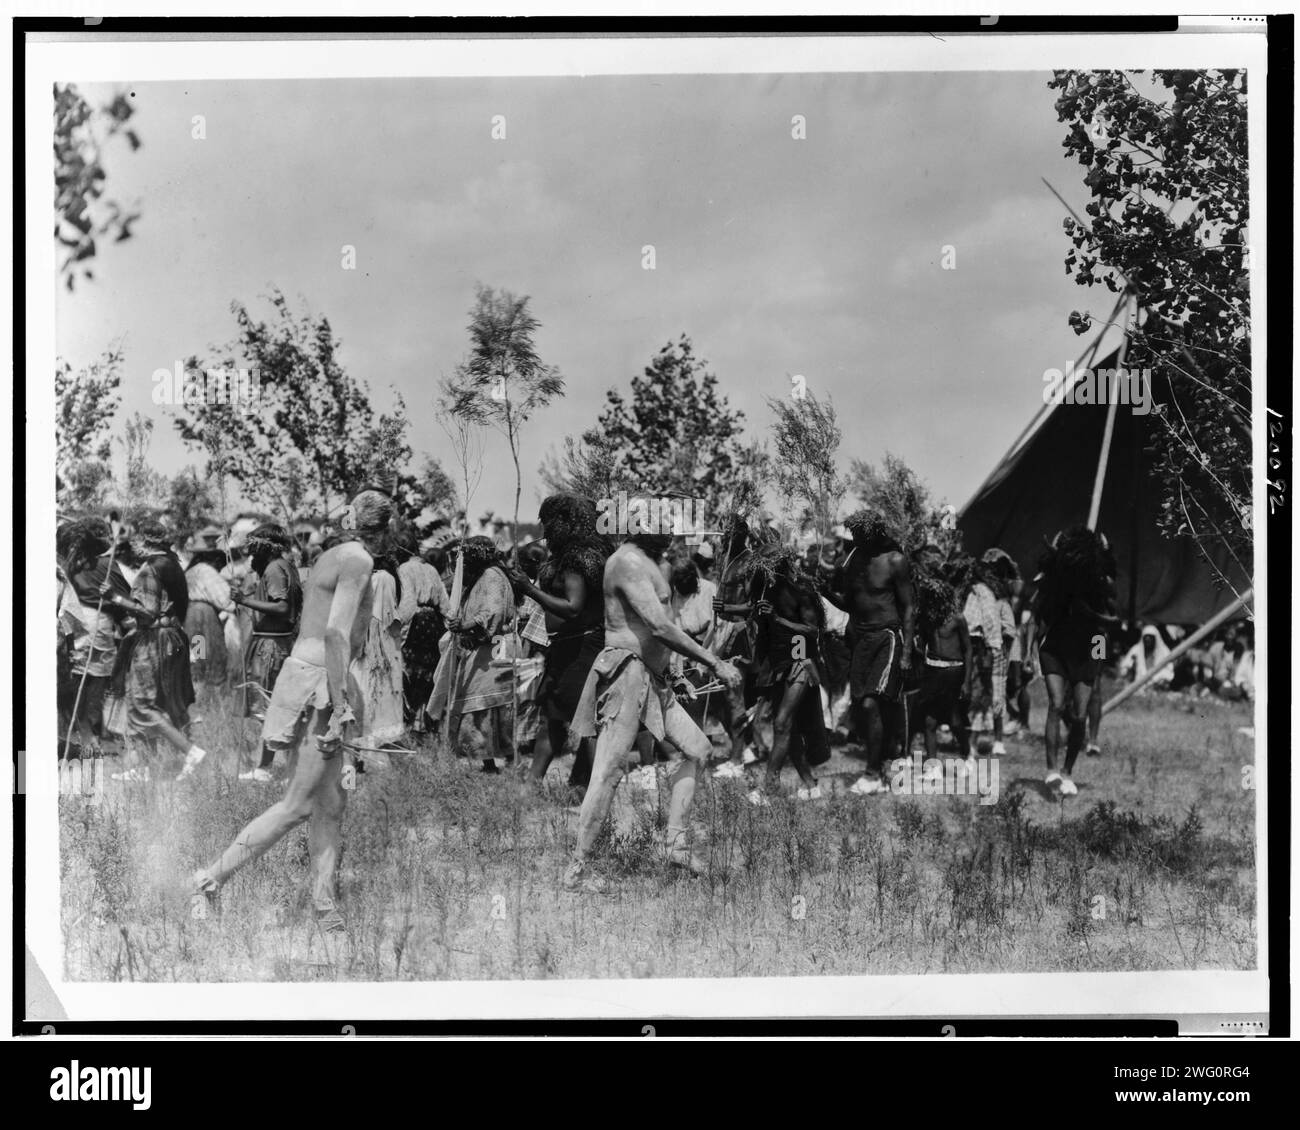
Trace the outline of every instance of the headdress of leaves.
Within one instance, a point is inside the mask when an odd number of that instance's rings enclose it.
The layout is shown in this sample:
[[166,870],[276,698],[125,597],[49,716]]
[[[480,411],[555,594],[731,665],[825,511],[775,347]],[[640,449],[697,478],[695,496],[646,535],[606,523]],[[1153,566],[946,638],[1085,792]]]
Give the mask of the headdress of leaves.
[[475,577],[500,560],[500,552],[494,541],[490,538],[480,535],[464,539],[459,544],[459,551],[462,556],[464,572],[467,577]]
[[770,584],[778,578],[786,576],[799,563],[799,555],[795,548],[785,544],[778,540],[767,540],[763,538],[753,547],[753,551],[742,560],[736,571],[736,578],[748,583],[756,577],[761,577],[765,583]]
[[844,525],[856,538],[869,545],[889,545],[896,549],[901,548],[894,532],[889,528],[883,515],[878,511],[864,507],[845,518]]
[[917,570],[913,575],[913,584],[920,620],[927,630],[933,630],[961,611],[956,588],[943,577],[928,570]]
[[947,560],[941,568],[942,576],[952,587],[956,593],[960,594],[970,585],[974,577],[975,567],[975,561],[970,555],[961,554]]
[[266,549],[279,553],[288,552],[292,546],[292,539],[284,527],[274,523],[264,523],[247,534],[246,547],[250,555]]

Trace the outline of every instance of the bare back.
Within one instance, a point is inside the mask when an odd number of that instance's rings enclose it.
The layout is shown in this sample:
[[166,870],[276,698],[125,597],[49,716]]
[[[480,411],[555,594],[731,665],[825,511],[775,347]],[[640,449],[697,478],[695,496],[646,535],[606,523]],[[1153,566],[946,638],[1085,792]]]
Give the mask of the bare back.
[[325,665],[325,633],[332,623],[347,634],[350,656],[355,658],[364,643],[371,612],[371,586],[369,582],[374,560],[360,541],[342,543],[324,552],[312,568],[304,589],[302,610],[298,636],[292,651],[293,655],[314,665]]

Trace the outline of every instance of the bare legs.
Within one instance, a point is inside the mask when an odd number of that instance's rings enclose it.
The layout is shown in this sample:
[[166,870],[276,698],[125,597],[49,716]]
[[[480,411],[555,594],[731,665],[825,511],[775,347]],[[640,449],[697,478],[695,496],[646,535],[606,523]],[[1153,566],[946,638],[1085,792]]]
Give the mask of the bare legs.
[[867,774],[878,777],[882,774],[885,753],[892,726],[890,716],[893,712],[893,705],[874,695],[868,695],[854,704],[853,708],[856,720],[856,728],[865,742],[867,755]]
[[1045,681],[1049,700],[1045,733],[1045,752],[1048,771],[1055,771],[1060,750],[1060,732],[1062,719],[1066,722],[1068,732],[1064,771],[1068,776],[1083,745],[1085,725],[1089,712],[1089,700],[1092,695],[1092,684],[1084,683],[1068,684],[1063,676],[1056,674],[1046,674]]
[[206,889],[218,889],[236,870],[259,858],[293,828],[310,819],[309,842],[312,864],[313,899],[317,910],[326,911],[334,907],[334,873],[337,865],[341,840],[341,823],[347,795],[342,785],[343,756],[341,752],[327,758],[320,753],[315,739],[328,725],[329,713],[327,709],[313,713],[309,736],[301,740],[293,756],[294,766],[284,796],[244,828],[213,866],[201,878]]
[[[579,864],[589,856],[635,745],[641,722],[639,696],[630,690],[621,696],[618,714],[602,720],[596,743],[591,779],[579,813],[575,859]],[[683,851],[688,854],[689,815],[694,796],[698,766],[706,764],[711,748],[709,741],[678,703],[673,703],[664,710],[665,737],[681,754],[683,760],[668,767],[670,796],[665,845],[673,855]]]
[[807,761],[806,753],[801,744],[796,743],[796,750],[791,757],[792,743],[796,723],[803,714],[804,730],[808,729],[806,712],[800,709],[810,696],[815,703],[818,714],[816,725],[821,728],[820,700],[815,687],[811,687],[805,679],[799,679],[786,685],[775,714],[772,752],[764,773],[764,789],[770,792],[778,790],[781,770],[789,756],[803,785],[811,789],[817,784]]

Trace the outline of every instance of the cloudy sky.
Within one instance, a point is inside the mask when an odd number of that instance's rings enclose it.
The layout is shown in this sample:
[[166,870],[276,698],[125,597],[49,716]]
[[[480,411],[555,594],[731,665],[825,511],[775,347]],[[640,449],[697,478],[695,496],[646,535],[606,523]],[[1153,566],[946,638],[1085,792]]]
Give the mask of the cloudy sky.
[[[1063,210],[1038,179],[1044,175],[1079,208],[1087,201],[1078,166],[1065,160],[1046,73],[976,73],[154,83],[133,86],[141,150],[108,152],[109,194],[142,206],[134,239],[100,249],[93,281],[58,299],[58,350],[75,365],[93,360],[112,339],[125,338],[122,417],[138,410],[159,417],[152,453],[167,474],[202,458],[184,448],[151,400],[153,371],[233,337],[232,299],[254,304],[273,286],[332,322],[348,371],[367,381],[381,410],[398,388],[409,406],[412,446],[455,466],[431,411],[436,382],[463,358],[475,282],[527,293],[540,320],[539,352],[567,378],[567,396],[533,420],[524,438],[524,510],[531,513],[540,483],[526,479],[549,447],[593,424],[608,387],[625,389],[663,343],[688,333],[755,435],[768,433],[767,397],[789,393],[791,373],[834,402],[844,428],[843,460],[901,454],[945,500],[962,505],[1042,402],[1042,372],[1074,358],[1083,343],[1066,326],[1069,310],[1108,308],[1103,293],[1083,291],[1064,275]],[[514,480],[503,440],[493,438],[473,510],[510,511]],[[342,246],[356,246],[357,270],[342,270]],[[505,115],[506,139],[491,139],[492,116]],[[655,245],[656,270],[641,269],[644,244]],[[791,138],[794,114],[806,118],[806,141]],[[190,137],[195,114],[206,119],[206,139]],[[955,270],[941,269],[944,245],[955,248]],[[96,101],[110,88],[82,87]]]

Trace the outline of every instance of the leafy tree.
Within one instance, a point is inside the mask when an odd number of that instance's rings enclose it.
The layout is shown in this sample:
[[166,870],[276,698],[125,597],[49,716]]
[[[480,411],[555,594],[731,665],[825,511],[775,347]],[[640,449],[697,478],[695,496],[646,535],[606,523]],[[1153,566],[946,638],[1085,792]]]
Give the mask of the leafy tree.
[[168,478],[153,467],[149,454],[155,422],[137,411],[127,420],[120,440],[125,452],[126,467],[122,501],[127,512],[156,514],[165,508],[169,498],[171,486]]
[[677,494],[704,499],[715,514],[727,506],[737,483],[744,413],[731,409],[726,398],[718,393],[717,379],[695,355],[690,338],[683,334],[679,341],[666,344],[645,369],[643,375],[632,379],[630,403],[616,389],[607,392],[607,406],[599,417],[597,429],[613,452],[617,452],[617,468],[620,476],[637,484],[637,488],[658,495]]
[[[1066,271],[1084,286],[1104,285],[1110,292],[1130,288],[1142,311],[1141,324],[1132,332],[1125,366],[1151,369],[1169,378],[1169,403],[1157,405],[1151,446],[1152,470],[1163,487],[1161,527],[1169,535],[1188,534],[1203,549],[1225,544],[1248,574],[1252,552],[1251,503],[1250,256],[1246,73],[1239,70],[1132,72],[1055,71],[1049,86],[1061,92],[1055,105],[1059,120],[1070,127],[1062,145],[1087,171],[1087,220],[1068,218],[1064,227],[1074,247],[1065,258]],[[1092,315],[1075,311],[1070,320],[1077,333],[1087,332]]]
[[100,359],[88,366],[74,372],[70,364],[61,359],[56,362],[55,378],[56,416],[56,457],[60,468],[84,459],[107,459],[110,455],[109,427],[120,403],[118,392],[121,382],[122,346],[119,341],[105,351]]
[[[295,313],[282,293],[275,289],[269,297],[273,317],[261,322],[238,300],[232,306],[239,333],[223,350],[215,367],[227,373],[252,368],[257,395],[250,399],[206,397],[179,406],[175,424],[184,442],[208,452],[211,473],[225,473],[249,497],[283,514],[292,515],[285,493],[310,494],[326,515],[334,511],[375,472],[377,444],[382,444],[385,457],[404,450],[405,420],[400,405],[395,416],[375,416],[367,386],[350,376],[336,357],[339,347],[327,318]],[[197,357],[187,363],[190,369],[200,368]],[[402,467],[389,465],[396,474]]]
[[111,138],[122,133],[133,151],[141,147],[139,137],[128,124],[135,111],[130,99],[121,93],[101,108],[92,107],[73,84],[54,84],[55,239],[66,251],[58,267],[68,289],[72,291],[79,271],[87,280],[94,278],[88,261],[96,255],[98,238],[109,237],[118,242],[131,238],[131,225],[139,219],[139,214],[104,196],[105,171],[100,157]]
[[635,489],[636,483],[622,468],[619,449],[614,441],[597,429],[587,429],[578,440],[566,435],[561,452],[549,451],[539,468],[539,475],[548,494],[560,493],[573,494],[596,501],[613,497],[618,491]]
[[458,503],[456,484],[435,456],[426,455],[421,466],[420,474],[410,478],[411,508],[415,513],[427,509],[437,515],[450,516],[456,511]]
[[291,526],[296,518],[303,514],[308,505],[312,491],[304,462],[298,455],[291,455],[277,463],[272,473],[273,481],[273,496],[281,507],[280,516],[286,526]]
[[543,364],[537,352],[534,337],[541,324],[528,309],[529,298],[479,285],[470,324],[471,350],[467,360],[459,366],[452,383],[451,414],[481,425],[495,426],[507,439],[515,469],[516,487],[512,531],[517,531],[522,479],[519,457],[519,431],[536,410],[547,405],[556,396],[563,395],[564,382],[557,369]]
[[471,501],[482,476],[483,450],[483,428],[477,419],[457,410],[461,400],[461,387],[454,378],[444,378],[440,383],[438,396],[435,403],[436,416],[448,440],[460,471],[463,488],[463,508],[458,511],[456,517],[460,523],[453,522],[457,533],[463,534],[468,531],[468,513]]
[[773,434],[774,452],[773,475],[777,489],[788,505],[803,504],[802,525],[812,525],[821,540],[830,529],[847,485],[835,464],[842,435],[831,400],[821,402],[810,391],[801,396],[767,400],[774,415]]
[[58,499],[60,505],[71,510],[97,509],[101,507],[113,483],[109,429],[120,403],[119,393],[123,355],[120,342],[110,347],[99,360],[84,368],[74,371],[69,363],[61,359],[56,362],[54,381],[56,408],[56,475],[59,486]]
[[905,552],[910,553],[931,541],[948,553],[960,546],[952,508],[934,504],[928,485],[897,456],[887,452],[880,467],[855,459],[851,463],[849,487],[864,506],[880,512]]
[[58,506],[69,513],[100,511],[106,510],[115,491],[115,482],[111,466],[107,460],[87,459],[72,464],[56,476]]
[[178,542],[182,543],[210,522],[217,509],[217,501],[210,481],[200,475],[196,466],[189,465],[171,479],[167,512],[170,527],[175,531]]

